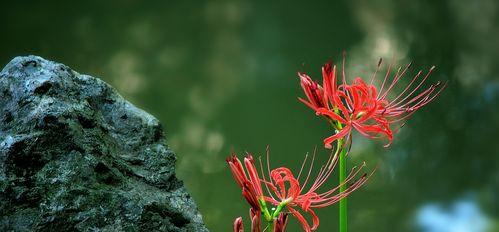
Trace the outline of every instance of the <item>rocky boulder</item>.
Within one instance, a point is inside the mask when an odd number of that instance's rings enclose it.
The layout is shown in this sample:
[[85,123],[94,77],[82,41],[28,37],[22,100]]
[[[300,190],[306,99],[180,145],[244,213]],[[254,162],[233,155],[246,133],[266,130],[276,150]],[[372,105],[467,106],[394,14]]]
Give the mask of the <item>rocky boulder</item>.
[[0,73],[0,231],[207,231],[196,206],[180,180],[175,175],[175,155],[166,145],[161,125],[157,119],[126,101],[111,86],[96,78],[78,73],[64,65],[33,56],[14,58]]

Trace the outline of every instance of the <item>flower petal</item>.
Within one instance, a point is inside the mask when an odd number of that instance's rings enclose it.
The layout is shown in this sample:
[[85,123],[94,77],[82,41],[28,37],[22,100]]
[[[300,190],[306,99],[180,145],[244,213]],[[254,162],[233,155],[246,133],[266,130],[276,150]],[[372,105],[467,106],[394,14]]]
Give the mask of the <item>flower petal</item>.
[[312,231],[310,226],[305,218],[301,213],[294,209],[290,207],[288,207],[289,211],[293,214],[293,216],[297,218],[297,219],[300,223],[301,224],[303,229],[307,232],[311,232]]
[[236,232],[244,232],[244,228],[243,224],[242,217],[237,217],[239,218],[236,218],[233,224],[233,231]]
[[344,137],[351,131],[351,127],[350,126],[346,126],[337,133],[325,139],[324,138],[324,142],[325,148],[329,149],[333,149],[332,148],[331,142],[332,144],[334,141]]

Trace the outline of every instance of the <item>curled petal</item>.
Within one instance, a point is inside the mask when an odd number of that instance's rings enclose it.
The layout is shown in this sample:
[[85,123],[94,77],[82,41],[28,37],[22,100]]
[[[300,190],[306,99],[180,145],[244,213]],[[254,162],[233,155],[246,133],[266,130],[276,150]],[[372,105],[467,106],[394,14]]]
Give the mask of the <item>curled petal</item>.
[[319,198],[318,194],[314,192],[309,192],[311,193],[307,193],[303,195],[302,194],[300,201],[301,205],[300,205],[303,210],[307,211],[309,210],[312,203],[314,201],[318,199],[320,199]]
[[324,115],[331,118],[332,119],[339,122],[343,124],[345,124],[348,122],[336,113],[332,111],[325,108],[319,108],[316,110],[318,115]]
[[[280,195],[282,200],[289,199],[296,199],[300,193],[300,186],[298,181],[293,175],[291,171],[287,168],[281,167],[282,168],[277,168],[271,171],[270,175],[273,181],[279,189]],[[286,182],[289,186],[288,190],[286,187]]]
[[312,230],[310,226],[305,218],[301,213],[294,209],[290,207],[289,206],[289,210],[293,215],[293,216],[297,218],[301,225],[304,230],[304,231],[309,232],[313,231]]
[[318,217],[313,210],[308,210],[307,213],[311,214],[313,224],[311,230],[316,230],[318,228],[319,224],[319,219]]
[[330,149],[332,149],[332,145],[331,145],[334,141],[344,137],[351,131],[351,127],[350,126],[346,126],[337,133],[325,139],[324,138],[324,142],[325,148]]
[[314,111],[318,111],[316,110],[320,108],[318,108],[313,104],[310,102],[301,98],[299,98],[297,99],[306,105],[310,108],[314,110]]

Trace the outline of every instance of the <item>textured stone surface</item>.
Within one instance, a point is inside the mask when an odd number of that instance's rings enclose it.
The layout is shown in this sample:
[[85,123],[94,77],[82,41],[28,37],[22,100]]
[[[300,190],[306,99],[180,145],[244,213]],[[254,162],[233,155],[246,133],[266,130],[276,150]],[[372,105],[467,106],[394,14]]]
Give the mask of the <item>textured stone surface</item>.
[[175,177],[175,155],[165,144],[162,128],[157,119],[126,101],[111,87],[99,79],[73,71],[65,65],[45,60],[41,57],[29,56],[14,58],[0,74],[0,231],[196,231],[207,231],[195,204],[180,181]]

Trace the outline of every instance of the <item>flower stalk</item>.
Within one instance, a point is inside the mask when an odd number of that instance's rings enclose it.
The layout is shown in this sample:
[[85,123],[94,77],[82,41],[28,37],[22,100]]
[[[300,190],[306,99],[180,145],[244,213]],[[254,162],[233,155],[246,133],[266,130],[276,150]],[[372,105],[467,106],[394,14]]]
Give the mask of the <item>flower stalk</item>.
[[[340,200],[339,205],[339,231],[342,232],[347,232],[347,197],[345,197]],[[346,157],[347,153],[345,148],[343,148],[340,153],[339,162],[339,183],[344,183],[347,177],[347,162]],[[343,184],[344,185],[341,185],[339,190],[340,194],[341,194],[346,191],[347,186]],[[343,144],[343,140],[339,140],[339,144]]]

